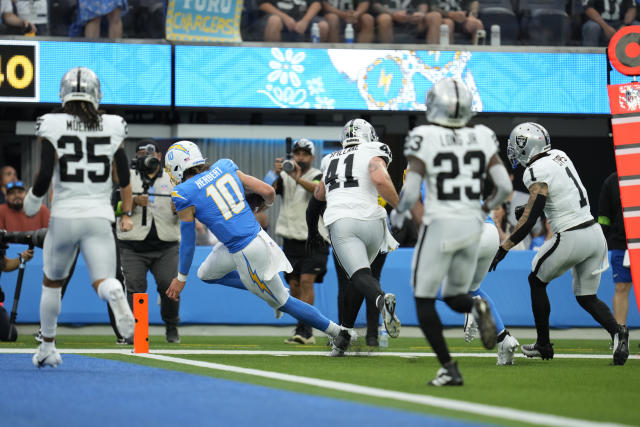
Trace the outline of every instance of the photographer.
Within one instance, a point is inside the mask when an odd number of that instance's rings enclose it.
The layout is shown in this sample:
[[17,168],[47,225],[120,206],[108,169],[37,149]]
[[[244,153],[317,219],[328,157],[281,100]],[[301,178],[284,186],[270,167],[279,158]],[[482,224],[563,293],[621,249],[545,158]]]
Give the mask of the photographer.
[[[179,303],[168,298],[165,293],[173,278],[177,276],[178,254],[179,219],[172,204],[170,196],[172,189],[169,175],[164,173],[161,167],[162,154],[152,140],[143,140],[136,147],[136,157],[130,166],[136,171],[130,175],[133,195],[133,208],[130,213],[134,226],[133,230],[125,233],[117,229],[118,244],[129,304],[133,307],[133,293],[144,293],[147,289],[147,271],[153,274],[161,300],[161,316],[166,326],[166,338],[169,343],[180,343],[177,326],[179,319]],[[122,217],[118,217],[119,223]]]
[[[291,295],[311,305],[314,303],[314,282],[321,282],[325,274],[328,255],[328,246],[321,249],[315,249],[311,254],[306,251],[306,243],[308,231],[306,221],[306,209],[316,187],[322,177],[321,171],[312,167],[315,151],[314,144],[306,139],[299,139],[292,144],[292,159],[276,158],[274,172],[278,175],[278,179],[273,184],[277,194],[282,195],[282,201],[275,229],[276,235],[283,237],[283,251],[293,267],[292,273],[285,273],[284,276],[290,288]],[[288,343],[313,344],[315,340],[310,326],[299,321],[293,336],[284,341]],[[326,229],[321,225],[321,233],[326,236]],[[288,172],[283,169],[283,164],[287,166]]]

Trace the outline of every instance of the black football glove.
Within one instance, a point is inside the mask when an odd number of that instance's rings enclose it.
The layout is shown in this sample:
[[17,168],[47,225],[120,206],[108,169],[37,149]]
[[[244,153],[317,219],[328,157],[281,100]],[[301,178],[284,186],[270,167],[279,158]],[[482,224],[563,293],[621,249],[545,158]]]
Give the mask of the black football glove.
[[500,261],[502,261],[508,252],[508,251],[504,249],[503,249],[501,245],[498,249],[490,266],[489,271],[495,271],[497,266],[498,265]]
[[518,205],[514,210],[516,221],[519,221],[524,212],[525,208],[525,205]]

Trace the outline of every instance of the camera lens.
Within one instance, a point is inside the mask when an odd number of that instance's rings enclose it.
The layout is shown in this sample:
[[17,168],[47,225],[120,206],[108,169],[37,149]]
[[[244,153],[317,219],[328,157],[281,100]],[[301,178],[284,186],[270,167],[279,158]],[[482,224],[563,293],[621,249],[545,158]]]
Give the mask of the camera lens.
[[288,173],[294,170],[295,167],[293,161],[289,160],[285,160],[283,163],[282,167],[284,171]]
[[146,170],[151,172],[156,170],[160,163],[160,161],[155,157],[149,156],[145,158],[144,159],[144,165]]

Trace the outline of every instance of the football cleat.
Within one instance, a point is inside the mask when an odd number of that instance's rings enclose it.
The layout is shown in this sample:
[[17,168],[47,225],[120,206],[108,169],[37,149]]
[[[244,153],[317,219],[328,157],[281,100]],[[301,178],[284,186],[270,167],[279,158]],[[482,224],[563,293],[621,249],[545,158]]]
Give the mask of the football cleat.
[[618,333],[614,334],[614,344],[613,361],[614,365],[624,365],[629,355],[629,345],[628,341],[629,337],[629,329],[625,326],[621,326]]
[[385,327],[390,337],[395,338],[399,336],[401,325],[401,323],[395,313],[396,301],[395,295],[391,293],[386,293],[382,298],[383,305],[381,311]]
[[507,334],[503,340],[497,344],[498,348],[497,359],[497,365],[513,365],[516,351],[519,345],[517,339],[512,336],[507,332]]
[[56,367],[60,364],[62,364],[62,360],[60,355],[56,348],[54,343],[43,342],[39,347],[38,350],[34,355],[32,359],[34,366],[41,368],[47,366]]
[[497,340],[495,323],[488,304],[487,301],[481,298],[474,298],[471,314],[477,322],[479,328],[481,341],[486,349],[493,349],[496,345],[496,340]]
[[457,366],[457,362],[450,361],[438,370],[436,378],[435,378],[428,383],[431,386],[463,386],[463,379],[459,371]]
[[333,338],[332,343],[332,349],[329,356],[334,357],[343,357],[346,351],[351,344],[353,342],[357,339],[357,335],[354,330],[350,329],[343,328],[337,336]]
[[554,353],[553,346],[553,342],[545,345],[541,345],[536,342],[536,343],[524,345],[521,346],[521,350],[524,355],[531,358],[535,357],[539,357],[544,360],[548,360],[553,359]]
[[465,313],[464,336],[465,341],[468,343],[475,339],[480,337],[480,333],[479,329],[478,324],[473,316],[469,313]]

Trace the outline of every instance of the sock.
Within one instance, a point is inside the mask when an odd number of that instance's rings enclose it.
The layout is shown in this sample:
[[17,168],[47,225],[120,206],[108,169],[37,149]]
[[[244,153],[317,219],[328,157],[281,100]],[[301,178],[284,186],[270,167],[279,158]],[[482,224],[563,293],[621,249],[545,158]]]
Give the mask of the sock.
[[443,334],[443,328],[439,317],[435,307],[435,299],[431,298],[422,298],[416,297],[415,300],[416,301],[417,315],[420,327],[429,343],[436,354],[439,361],[443,366],[452,360],[448,350]]
[[457,312],[462,313],[470,313],[473,306],[473,297],[469,294],[461,294],[453,296],[443,298],[444,302],[452,309]]
[[620,326],[613,316],[608,306],[594,294],[594,295],[575,296],[581,307],[586,311],[599,323],[607,330],[612,337],[619,331]]
[[367,298],[376,299],[380,295],[384,295],[379,282],[373,275],[370,268],[362,268],[354,273],[351,278],[351,282],[353,286],[355,286],[357,290]]
[[61,307],[61,288],[52,288],[43,285],[40,304],[40,314],[41,330],[43,337],[50,338],[54,338],[56,334],[57,320]]
[[532,272],[528,277],[530,287],[532,308],[537,334],[537,343],[541,345],[550,345],[549,328],[550,305],[546,289],[547,283],[540,281]]
[[208,280],[202,280],[206,283],[213,284],[218,284],[239,289],[243,290],[247,290],[247,289],[242,282],[238,272],[235,270],[220,278]]
[[350,281],[343,293],[343,302],[342,325],[348,328],[353,328],[359,311],[364,300],[364,296],[356,286]]
[[324,332],[331,337],[334,338],[339,334],[342,329],[341,327],[332,321],[329,321],[329,324],[327,328]]
[[326,332],[329,327],[331,322],[318,310],[314,307],[294,297],[290,296],[287,300],[285,304],[278,308],[281,311],[289,314],[298,320],[303,322],[321,331],[325,331]]
[[499,335],[505,328],[504,323],[493,301],[490,296],[480,289],[477,290],[472,292],[471,291],[471,295],[476,296],[480,296],[488,302],[496,327],[496,331]]

